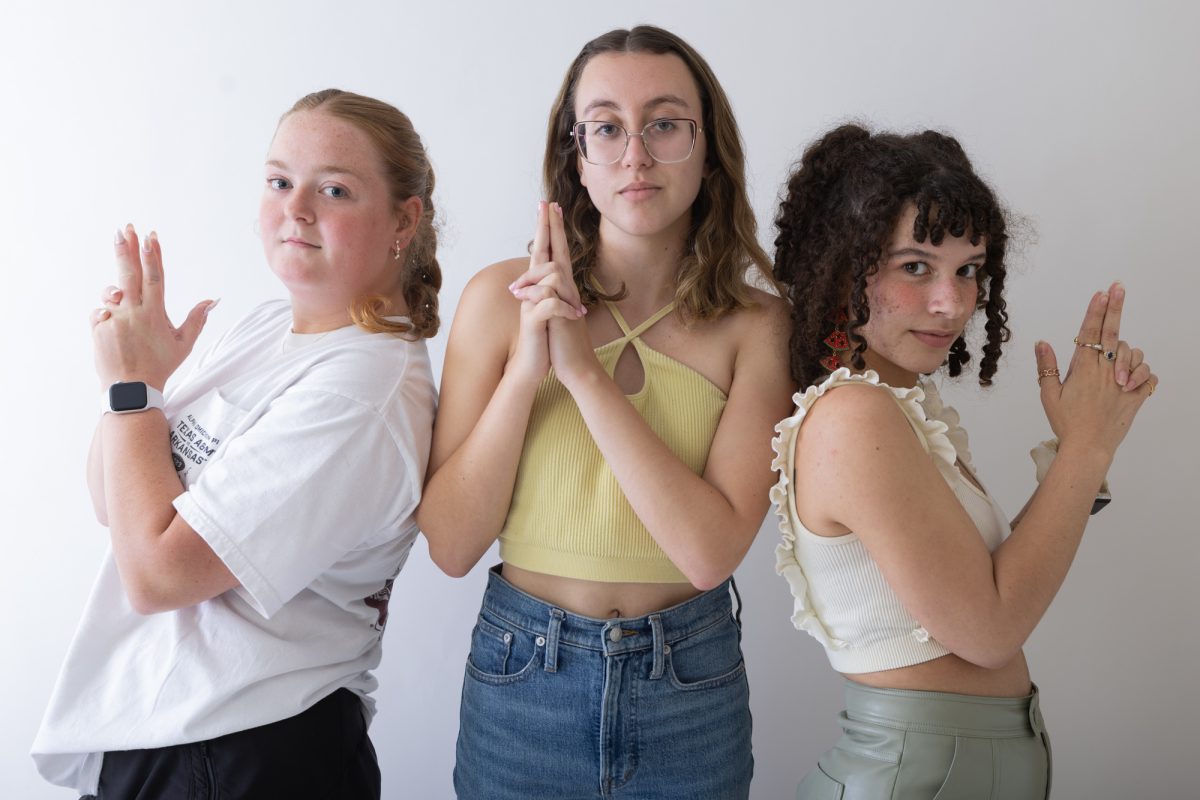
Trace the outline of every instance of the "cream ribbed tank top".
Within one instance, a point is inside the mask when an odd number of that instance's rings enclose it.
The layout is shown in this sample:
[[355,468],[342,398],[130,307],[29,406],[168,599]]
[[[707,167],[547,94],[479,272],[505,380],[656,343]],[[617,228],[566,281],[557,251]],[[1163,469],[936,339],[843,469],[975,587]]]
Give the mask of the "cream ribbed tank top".
[[[637,517],[596,445],[573,398],[551,370],[535,395],[517,474],[509,513],[499,538],[501,559],[519,568],[559,576],[608,582],[687,582]],[[632,330],[612,303],[604,302],[625,335],[594,349],[597,359],[611,377],[624,348],[634,346],[645,376],[642,388],[626,398],[669,449],[697,474],[703,474],[710,447],[727,399],[725,393],[694,369],[646,345],[639,336],[674,309],[672,302]]]

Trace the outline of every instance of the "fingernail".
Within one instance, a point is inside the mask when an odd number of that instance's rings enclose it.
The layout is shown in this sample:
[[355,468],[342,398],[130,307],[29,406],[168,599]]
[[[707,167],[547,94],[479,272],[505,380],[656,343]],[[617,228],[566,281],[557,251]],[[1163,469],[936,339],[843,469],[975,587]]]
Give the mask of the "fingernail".
[[118,228],[115,233],[114,244],[119,246],[125,243],[125,237],[124,232],[122,228]]
[[1045,354],[1046,350],[1046,343],[1040,339],[1039,341],[1035,342],[1035,354],[1041,355]]
[[1117,371],[1116,379],[1119,384],[1123,386],[1127,384],[1129,379],[1129,375],[1128,371],[1124,370]]
[[115,287],[114,287],[109,290],[108,295],[109,298],[116,298],[120,293],[120,289]]
[[153,234],[150,234],[143,239],[141,244],[141,248],[144,253],[150,253],[152,249],[152,240]]
[[221,298],[216,298],[209,303],[206,307],[203,313],[205,317],[219,304]]
[[1105,304],[1109,301],[1109,292],[1101,292],[1101,302]]
[[557,202],[553,203],[553,207],[555,211],[560,218],[564,215],[561,206]]

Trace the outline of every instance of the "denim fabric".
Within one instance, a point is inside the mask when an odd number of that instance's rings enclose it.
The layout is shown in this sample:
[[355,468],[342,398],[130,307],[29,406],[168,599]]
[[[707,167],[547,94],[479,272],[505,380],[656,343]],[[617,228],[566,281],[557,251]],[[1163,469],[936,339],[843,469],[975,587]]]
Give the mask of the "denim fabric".
[[674,607],[645,617],[601,620],[569,613],[519,591],[493,570],[474,632],[463,688],[454,783],[460,800],[598,799],[747,798],[753,767],[747,681],[740,646],[740,630],[732,615],[729,583]]
[[1030,696],[1021,698],[979,697],[944,693],[870,688],[846,681],[846,709],[839,717],[844,734],[798,786],[797,800],[959,800],[967,797],[982,800],[1038,800],[1049,797],[1051,758],[1049,738],[1042,719],[1036,686]]

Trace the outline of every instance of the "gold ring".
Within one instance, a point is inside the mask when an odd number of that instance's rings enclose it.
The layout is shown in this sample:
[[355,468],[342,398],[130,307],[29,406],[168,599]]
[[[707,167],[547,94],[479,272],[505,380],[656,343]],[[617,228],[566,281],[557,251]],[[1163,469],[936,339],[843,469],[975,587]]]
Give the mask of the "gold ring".
[[1148,397],[1153,395],[1156,390],[1157,382],[1151,382],[1149,390]]
[[1081,342],[1077,336],[1072,340],[1077,346],[1092,349],[1102,354],[1105,359],[1111,362],[1115,360],[1116,356],[1116,352],[1112,350],[1106,350],[1101,343],[1097,343]]
[[1058,368],[1050,368],[1048,369],[1043,369],[1038,371],[1037,382],[1040,384],[1041,379],[1048,377],[1056,377],[1060,375]]

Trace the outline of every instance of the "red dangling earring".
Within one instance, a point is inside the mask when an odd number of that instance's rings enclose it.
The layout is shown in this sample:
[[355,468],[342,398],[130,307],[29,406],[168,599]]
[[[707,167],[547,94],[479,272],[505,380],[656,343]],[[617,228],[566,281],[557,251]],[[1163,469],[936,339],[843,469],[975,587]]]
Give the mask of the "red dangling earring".
[[848,320],[845,310],[838,310],[834,318],[834,330],[823,339],[823,343],[834,352],[818,361],[821,365],[831,372],[843,366],[840,356],[841,353],[850,349],[849,339],[844,327]]

